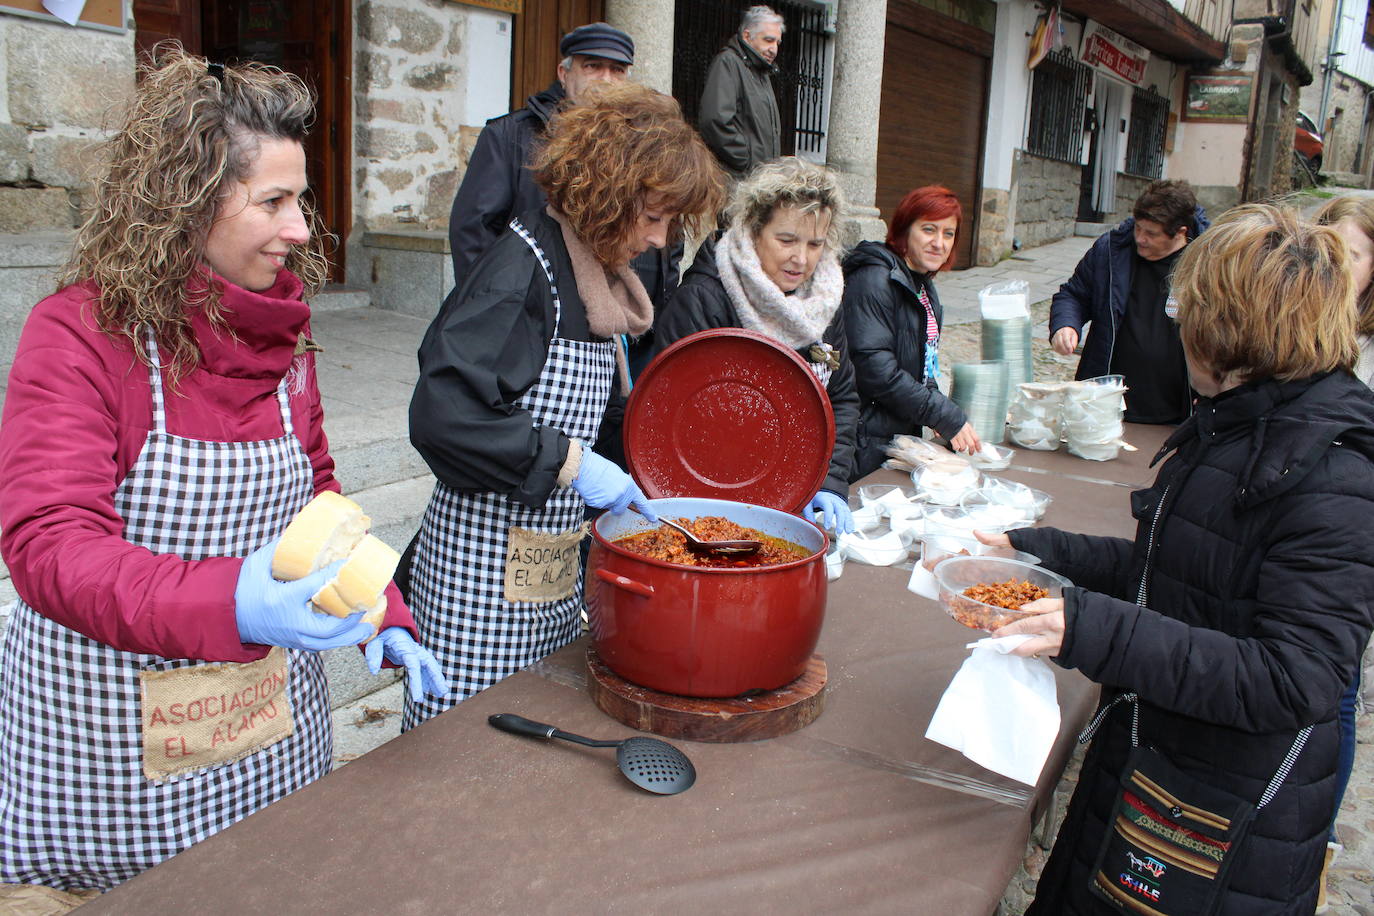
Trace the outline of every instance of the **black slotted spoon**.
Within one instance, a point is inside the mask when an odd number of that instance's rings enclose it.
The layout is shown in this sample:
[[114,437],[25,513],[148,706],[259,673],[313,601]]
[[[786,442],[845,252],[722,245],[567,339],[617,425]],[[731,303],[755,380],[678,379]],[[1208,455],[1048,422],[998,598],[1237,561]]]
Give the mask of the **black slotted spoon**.
[[694,784],[696,773],[691,761],[674,746],[658,739],[639,736],[618,740],[597,740],[566,732],[547,724],[536,722],[514,714],[504,713],[490,715],[487,722],[495,728],[516,735],[544,738],[557,738],[591,747],[604,748],[615,747],[618,767],[629,781],[641,788],[656,794],[671,795],[683,792]]

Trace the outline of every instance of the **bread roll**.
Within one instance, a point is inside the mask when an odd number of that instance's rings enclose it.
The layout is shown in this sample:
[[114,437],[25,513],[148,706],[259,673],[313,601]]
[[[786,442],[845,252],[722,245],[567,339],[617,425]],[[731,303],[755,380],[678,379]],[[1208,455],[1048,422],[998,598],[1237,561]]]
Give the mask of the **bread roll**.
[[373,626],[374,636],[380,628],[387,604],[384,592],[400,560],[398,552],[367,532],[370,520],[356,503],[332,491],[323,491],[298,513],[285,530],[273,555],[272,575],[283,581],[299,579],[340,560],[346,561],[335,576],[313,596],[312,603],[317,611],[340,618],[365,610],[363,621]]
[[275,578],[284,581],[296,580],[347,557],[368,531],[370,520],[356,503],[333,491],[322,491],[296,515],[283,533],[273,557],[272,573]]
[[363,537],[348,555],[347,561],[332,580],[311,599],[319,610],[337,617],[345,617],[360,610],[368,610],[363,619],[373,625],[375,629],[379,626],[386,607],[384,592],[400,560],[399,553],[369,533]]

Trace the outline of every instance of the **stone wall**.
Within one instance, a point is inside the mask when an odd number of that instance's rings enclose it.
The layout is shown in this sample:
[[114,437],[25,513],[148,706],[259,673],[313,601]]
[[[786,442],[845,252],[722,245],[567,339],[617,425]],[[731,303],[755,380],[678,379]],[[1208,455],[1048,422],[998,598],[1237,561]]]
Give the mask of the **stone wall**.
[[[1364,127],[1365,109],[1370,88],[1352,77],[1338,72],[1332,77],[1327,106],[1329,126],[1317,125],[1323,134],[1324,146],[1322,164],[1322,172],[1356,172],[1369,175],[1369,154],[1365,155],[1360,169],[1356,168],[1355,161],[1361,138],[1360,134]],[[1319,117],[1320,111],[1307,111],[1314,118]],[[1313,85],[1320,85],[1319,79]]]
[[432,0],[417,3],[400,0],[359,0],[355,9],[354,80],[354,223],[369,230],[406,229],[445,230],[452,201],[479,125],[463,125],[467,74],[465,47],[471,6]]
[[1152,179],[1125,173],[1118,172],[1116,177],[1115,196],[1115,210],[1111,213],[1104,215],[1104,222],[1115,225],[1131,215],[1136,200],[1148,185]]
[[99,169],[98,145],[117,118],[134,85],[135,55],[132,31],[122,34],[45,22],[0,12],[0,373],[10,362],[24,321],[36,301],[55,290],[57,271],[69,253],[72,234],[90,197],[90,176]]
[[115,121],[134,84],[135,56],[132,31],[120,34],[41,21],[0,13],[0,234],[71,229],[78,223],[83,202],[88,198],[91,173],[99,168],[95,149],[105,129]]
[[1014,208],[1014,236],[1025,249],[1074,235],[1082,168],[1077,164],[1048,159],[1019,150],[1015,153],[1013,186]]

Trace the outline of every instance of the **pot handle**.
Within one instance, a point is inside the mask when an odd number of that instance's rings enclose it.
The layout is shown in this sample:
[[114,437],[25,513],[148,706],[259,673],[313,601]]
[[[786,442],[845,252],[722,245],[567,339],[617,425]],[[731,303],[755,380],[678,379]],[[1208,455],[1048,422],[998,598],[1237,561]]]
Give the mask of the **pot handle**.
[[599,568],[594,571],[598,578],[607,583],[648,599],[654,595],[654,587],[611,572],[605,569]]

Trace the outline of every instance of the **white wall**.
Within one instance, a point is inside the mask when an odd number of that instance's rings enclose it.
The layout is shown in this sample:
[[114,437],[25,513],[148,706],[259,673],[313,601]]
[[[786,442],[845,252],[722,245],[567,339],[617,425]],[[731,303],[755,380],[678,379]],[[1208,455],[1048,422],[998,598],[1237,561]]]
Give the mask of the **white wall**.
[[1029,107],[1031,72],[1026,68],[1029,40],[1025,34],[1033,30],[1037,9],[1027,0],[998,4],[989,87],[988,115],[983,167],[983,187],[1010,191],[1014,150],[1023,146]]
[[509,109],[512,24],[510,14],[473,7],[468,13],[466,46],[468,71],[472,75],[468,78],[462,122],[467,125],[481,126],[489,119],[505,114]]

